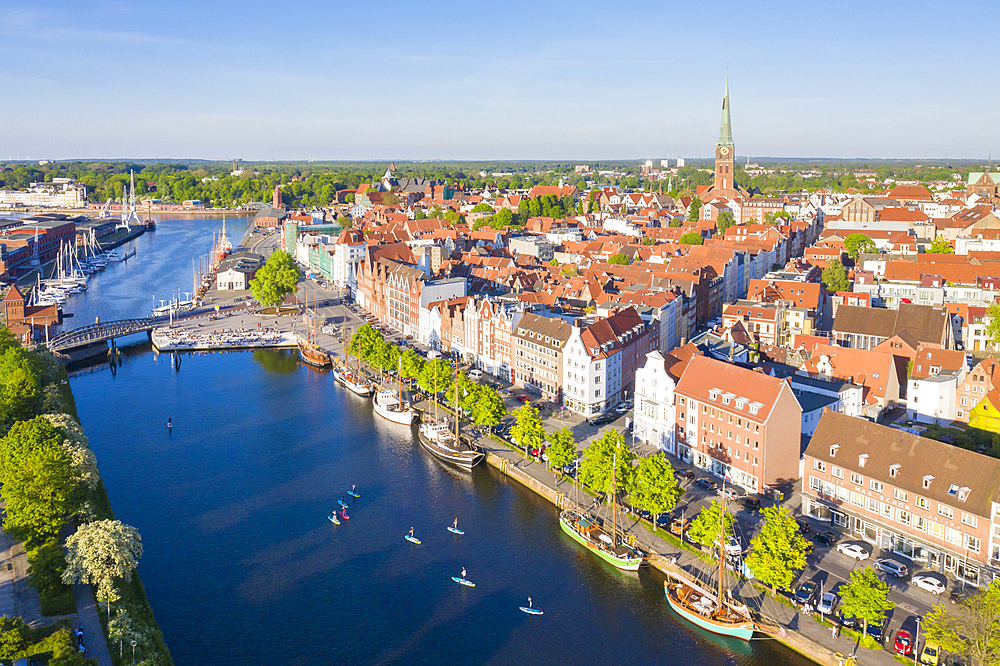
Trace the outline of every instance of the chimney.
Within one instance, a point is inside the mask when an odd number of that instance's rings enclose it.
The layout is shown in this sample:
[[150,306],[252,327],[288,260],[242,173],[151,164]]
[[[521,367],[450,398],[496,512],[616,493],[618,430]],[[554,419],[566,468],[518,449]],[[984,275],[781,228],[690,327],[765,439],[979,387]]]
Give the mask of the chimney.
[[687,343],[687,339],[685,337],[681,337],[680,340],[679,346],[682,347]]

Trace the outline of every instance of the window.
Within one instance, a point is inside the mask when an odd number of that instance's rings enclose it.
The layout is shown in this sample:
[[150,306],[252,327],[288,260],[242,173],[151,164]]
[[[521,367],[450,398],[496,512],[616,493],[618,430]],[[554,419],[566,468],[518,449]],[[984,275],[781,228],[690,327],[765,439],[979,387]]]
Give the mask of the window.
[[889,475],[892,479],[896,477],[900,468],[900,464],[892,464],[889,469]]
[[904,525],[910,525],[910,512],[903,510],[898,510],[896,520],[900,523]]
[[896,500],[903,502],[907,502],[907,492],[898,488],[894,489],[894,496]]
[[861,508],[864,504],[864,496],[856,492],[851,492],[851,503]]
[[844,477],[844,470],[836,466],[832,466],[831,471],[832,476],[836,478],[843,479]]
[[926,519],[922,516],[914,516],[913,521],[913,525],[914,529],[921,531],[926,531]]
[[837,452],[841,445],[835,444],[830,446],[830,457],[833,458],[835,457]]
[[979,552],[980,548],[980,539],[970,535],[966,535],[966,539],[965,546],[968,550],[975,552]]
[[855,472],[851,472],[851,482],[857,485],[863,485],[863,477]]
[[962,523],[973,528],[977,527],[977,517],[968,514],[963,512],[962,515]]
[[927,499],[919,496],[915,496],[915,505],[920,508],[925,509],[929,509],[929,504]]
[[944,526],[939,523],[932,521],[928,521],[928,532],[933,536],[939,538],[943,538],[944,534]]
[[821,492],[822,488],[822,483],[819,478],[814,476],[810,476],[809,481],[809,485],[810,489],[819,493]]
[[867,506],[868,511],[876,513],[878,512],[879,502],[873,498],[867,496],[866,500]]
[[826,467],[825,462],[818,460],[814,460],[814,469],[822,472],[826,472]]
[[926,489],[930,488],[931,484],[935,477],[932,475],[925,475],[922,480],[922,488]]
[[869,481],[871,490],[882,494],[883,483],[873,479]]
[[894,513],[894,509],[891,504],[885,503],[881,503],[881,512],[884,517],[891,519]]
[[940,504],[938,506],[938,514],[950,519],[953,518],[953,512],[952,508],[946,505]]

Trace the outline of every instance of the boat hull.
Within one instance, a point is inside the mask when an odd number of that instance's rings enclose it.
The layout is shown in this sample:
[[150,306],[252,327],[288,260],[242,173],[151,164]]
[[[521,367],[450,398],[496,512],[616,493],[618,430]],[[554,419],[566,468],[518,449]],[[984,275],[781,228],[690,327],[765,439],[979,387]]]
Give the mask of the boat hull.
[[673,610],[683,618],[701,628],[716,634],[737,638],[749,641],[753,636],[755,627],[752,622],[733,623],[719,622],[705,617],[691,611],[671,597],[668,588],[665,588],[665,596],[668,603]]
[[373,392],[373,387],[369,384],[365,382],[356,382],[347,378],[342,370],[335,369],[334,374],[336,381],[353,393],[363,397],[369,397]]
[[298,339],[297,343],[300,359],[305,363],[313,367],[324,368],[331,366],[331,359],[329,355],[305,340]]
[[578,533],[571,523],[561,514],[559,520],[561,529],[574,540],[582,545],[606,562],[622,570],[634,571],[638,570],[642,563],[642,558],[620,558],[613,555],[600,548],[594,543],[588,540]]
[[376,396],[373,400],[373,409],[375,413],[383,418],[392,422],[404,425],[411,425],[417,420],[417,412],[411,408],[400,411],[391,410],[380,404]]
[[422,446],[430,453],[442,461],[470,470],[485,457],[483,453],[477,451],[466,453],[454,453],[443,449],[420,432],[418,438]]

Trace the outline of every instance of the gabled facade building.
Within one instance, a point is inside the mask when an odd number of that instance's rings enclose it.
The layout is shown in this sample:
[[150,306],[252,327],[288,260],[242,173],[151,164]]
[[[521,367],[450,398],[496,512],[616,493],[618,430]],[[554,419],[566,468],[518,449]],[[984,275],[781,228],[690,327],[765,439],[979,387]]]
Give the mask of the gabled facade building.
[[897,553],[929,569],[954,575],[974,585],[986,585],[1000,574],[1000,460],[893,428],[831,412],[824,413],[803,457],[802,511],[815,519],[827,521],[883,550]]

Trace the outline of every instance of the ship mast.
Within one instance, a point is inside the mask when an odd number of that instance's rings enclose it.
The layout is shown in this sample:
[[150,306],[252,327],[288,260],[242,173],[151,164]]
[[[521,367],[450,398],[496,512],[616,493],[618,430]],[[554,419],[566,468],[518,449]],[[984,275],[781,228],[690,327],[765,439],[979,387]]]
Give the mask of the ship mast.
[[615,496],[615,476],[617,461],[617,449],[613,457],[613,462],[610,485],[609,491],[610,495],[610,505],[612,528],[612,546],[617,547],[618,536],[617,533]]
[[718,545],[720,566],[719,575],[718,604],[717,613],[721,612],[724,604],[725,574],[725,522],[726,508],[725,503],[726,499],[725,488],[725,474],[723,480],[723,485],[722,500],[720,512],[720,528]]
[[455,399],[453,407],[454,411],[455,419],[455,435],[456,445],[460,442],[459,435],[459,411],[460,407],[459,402],[459,387],[457,382],[455,382]]

